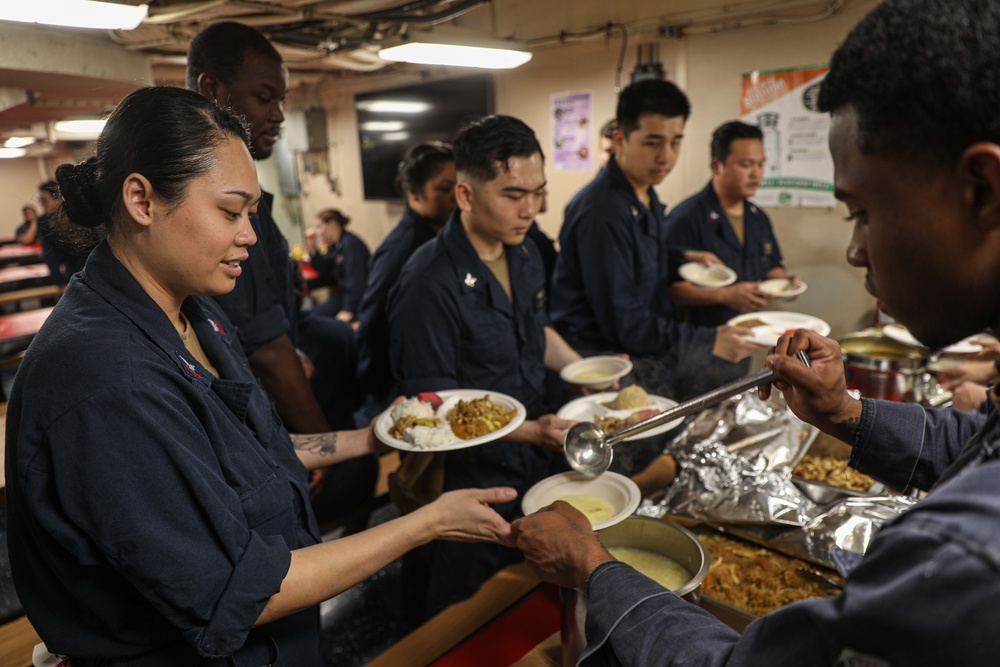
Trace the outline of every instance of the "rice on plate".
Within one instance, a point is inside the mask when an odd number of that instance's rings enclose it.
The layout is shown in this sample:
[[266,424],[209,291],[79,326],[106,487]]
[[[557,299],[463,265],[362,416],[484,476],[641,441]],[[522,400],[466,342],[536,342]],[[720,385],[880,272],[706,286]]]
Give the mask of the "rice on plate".
[[390,434],[419,448],[432,448],[450,444],[455,437],[450,426],[443,420],[435,416],[435,409],[431,402],[422,400],[418,397],[405,399],[391,408],[390,416],[393,422]]

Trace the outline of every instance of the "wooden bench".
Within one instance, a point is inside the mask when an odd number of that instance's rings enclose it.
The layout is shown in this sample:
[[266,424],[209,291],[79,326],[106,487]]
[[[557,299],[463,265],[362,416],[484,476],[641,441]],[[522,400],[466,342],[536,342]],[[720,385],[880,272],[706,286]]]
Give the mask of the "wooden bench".
[[23,616],[0,627],[0,667],[29,667],[32,663],[32,654],[34,646],[42,641],[26,617]]
[[56,285],[45,285],[6,292],[0,292],[0,307],[15,304],[19,304],[29,300],[57,299],[62,295],[64,287]]

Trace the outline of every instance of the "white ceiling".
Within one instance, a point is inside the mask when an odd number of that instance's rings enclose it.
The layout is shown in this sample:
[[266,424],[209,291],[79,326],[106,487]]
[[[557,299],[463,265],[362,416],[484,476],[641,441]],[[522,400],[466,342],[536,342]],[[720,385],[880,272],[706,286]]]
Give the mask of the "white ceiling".
[[[131,89],[152,83],[183,85],[184,57],[190,39],[208,24],[222,20],[236,20],[256,26],[277,44],[291,70],[293,83],[333,72],[341,76],[360,76],[406,65],[388,65],[374,55],[380,42],[429,29],[463,31],[526,42],[534,49],[549,48],[570,40],[620,36],[622,27],[633,35],[671,39],[680,35],[731,29],[768,23],[820,20],[843,9],[844,0],[546,0],[149,0],[149,17],[137,30],[106,32],[32,26],[0,21],[0,139],[29,132],[45,137],[49,121],[84,115],[101,116]],[[142,0],[111,0],[136,5]]]

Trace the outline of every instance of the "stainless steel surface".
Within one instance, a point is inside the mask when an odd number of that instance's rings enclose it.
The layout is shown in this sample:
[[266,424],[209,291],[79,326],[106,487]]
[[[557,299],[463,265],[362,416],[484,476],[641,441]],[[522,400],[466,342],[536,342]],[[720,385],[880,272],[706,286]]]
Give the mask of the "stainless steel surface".
[[[647,550],[671,558],[687,570],[693,577],[686,585],[673,592],[678,596],[697,605],[701,599],[700,588],[708,574],[711,563],[708,551],[693,533],[671,521],[647,517],[631,517],[600,532],[599,537],[604,547],[629,547]],[[574,666],[587,643],[584,630],[587,607],[586,597],[579,591],[560,588],[561,616],[561,635],[563,646],[562,663],[564,667]]]
[[931,389],[930,384],[933,380],[925,371],[925,365],[928,361],[926,349],[903,344],[885,336],[879,331],[863,331],[845,335],[838,341],[841,345],[848,388],[858,390],[863,397],[899,401],[922,402]]
[[[588,422],[577,423],[568,431],[565,443],[565,455],[572,468],[587,476],[595,476],[607,471],[613,458],[612,447],[628,438],[645,432],[679,418],[683,418],[718,404],[728,398],[773,381],[776,375],[769,369],[763,369],[689,400],[645,420],[609,435],[595,424]],[[803,350],[795,354],[808,368],[810,364],[808,356]]]

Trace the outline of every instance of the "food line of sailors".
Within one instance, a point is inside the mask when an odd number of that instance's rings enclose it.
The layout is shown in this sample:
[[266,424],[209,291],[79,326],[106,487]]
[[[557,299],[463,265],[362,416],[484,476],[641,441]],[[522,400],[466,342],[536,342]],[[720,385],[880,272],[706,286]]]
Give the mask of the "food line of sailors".
[[[874,557],[866,571],[889,588],[857,589],[860,603],[816,602],[784,609],[780,633],[764,624],[740,638],[613,559],[594,540],[585,517],[563,504],[519,520],[517,494],[566,464],[560,452],[567,422],[550,413],[569,388],[554,389],[545,375],[590,354],[630,354],[637,384],[678,399],[699,390],[694,375],[719,379],[741,374],[753,346],[745,329],[718,324],[727,311],[696,310],[709,304],[744,312],[761,306],[756,280],[787,275],[766,216],[747,199],[761,176],[763,148],[752,128],[727,123],[713,141],[713,181],[667,221],[653,188],[674,167],[690,108],[683,92],[667,81],[638,82],[621,92],[612,160],[568,205],[549,293],[539,248],[525,238],[546,195],[545,161],[534,132],[518,119],[493,115],[463,127],[451,147],[435,146],[425,179],[404,174],[409,205],[402,222],[372,257],[367,290],[359,304],[362,379],[355,381],[354,330],[339,314],[297,313],[290,260],[250,161],[268,157],[281,123],[287,76],[279,55],[259,33],[237,23],[219,23],[198,34],[189,52],[188,90],[156,88],[131,93],[111,115],[94,158],[56,171],[70,224],[108,229],[26,355],[9,402],[7,464],[11,565],[19,598],[50,651],[72,660],[135,664],[320,664],[317,605],[404,555],[408,610],[420,619],[469,594],[495,570],[524,553],[542,577],[590,592],[595,633],[588,654],[595,664],[648,664],[653,649],[662,663],[696,655],[745,664],[766,653],[775,665],[862,658],[881,664],[920,664],[927,655],[996,656],[995,633],[973,632],[974,622],[955,623],[945,634],[923,627],[908,609],[929,609],[964,590],[950,582],[986,579],[997,531],[990,488],[993,429],[980,434],[960,462],[931,512],[915,512],[919,536],[904,517],[883,542],[893,559]],[[859,74],[881,66],[880,85],[928,71],[872,52],[889,47],[919,63],[930,41],[969,51],[961,61],[995,69],[997,49],[969,47],[1000,33],[1000,11],[979,0],[950,3],[885,1],[864,20],[836,55],[820,103],[835,114],[832,138],[838,193],[859,221],[848,260],[868,269],[875,290],[922,339],[942,345],[995,323],[989,269],[995,268],[1000,137],[952,115],[935,127],[965,127],[970,137],[954,138],[963,168],[949,180],[932,159],[918,204],[893,195],[917,168],[871,135],[884,92]],[[527,407],[528,420],[504,441],[445,454],[439,497],[394,521],[338,540],[320,542],[310,491],[342,514],[362,497],[379,448],[369,428],[353,429],[351,411],[362,402],[379,411],[394,394],[476,387],[512,395]],[[852,462],[904,487],[932,485],[983,418],[849,399],[838,347],[816,334],[783,335],[768,362],[795,413],[856,447]],[[667,272],[683,261],[729,264],[744,283],[706,297]],[[657,452],[628,471],[667,484],[675,473],[669,457]],[[947,607],[986,619],[997,586],[981,585],[982,594]],[[981,287],[982,306],[957,305],[943,285]],[[931,210],[964,232],[946,241],[936,226],[917,227]],[[893,579],[896,574],[921,578],[926,594]],[[667,289],[689,314],[688,321],[673,317]],[[922,263],[888,249],[901,238]],[[913,454],[925,435],[946,446]],[[958,255],[977,269],[953,278]],[[810,353],[811,369],[790,361],[798,349]],[[945,135],[927,154],[952,154]],[[932,297],[941,303],[932,322],[922,304]],[[960,570],[932,567],[937,552]],[[878,632],[869,610],[893,625]],[[917,120],[899,132],[927,133]],[[411,152],[405,165],[418,164],[423,146]],[[241,121],[214,102],[232,103]],[[888,217],[903,199],[910,210]],[[964,188],[977,196],[943,197]]]

